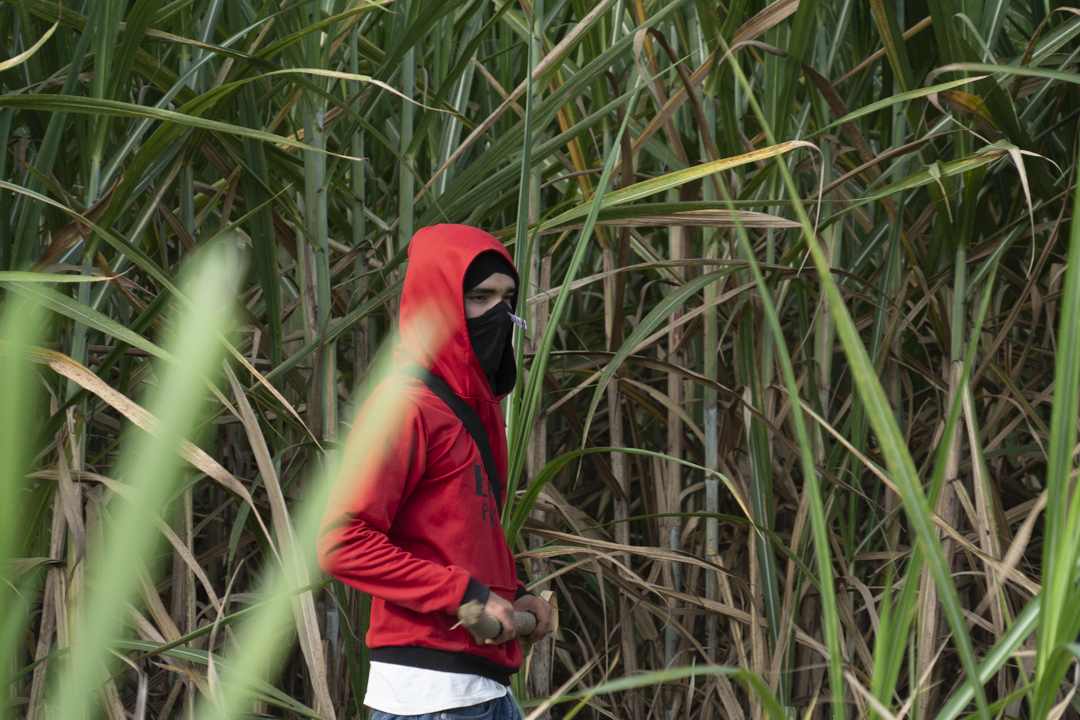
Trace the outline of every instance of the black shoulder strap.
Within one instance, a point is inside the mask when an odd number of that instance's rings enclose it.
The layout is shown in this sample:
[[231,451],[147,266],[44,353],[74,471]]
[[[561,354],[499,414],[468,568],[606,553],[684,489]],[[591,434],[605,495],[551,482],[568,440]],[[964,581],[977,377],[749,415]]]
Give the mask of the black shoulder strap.
[[445,381],[422,366],[408,366],[401,369],[400,373],[417,379],[424,383],[435,395],[441,399],[460,420],[478,448],[494,495],[499,514],[502,514],[502,495],[503,489],[497,472],[496,465],[488,434],[479,417],[471,406],[453,391]]

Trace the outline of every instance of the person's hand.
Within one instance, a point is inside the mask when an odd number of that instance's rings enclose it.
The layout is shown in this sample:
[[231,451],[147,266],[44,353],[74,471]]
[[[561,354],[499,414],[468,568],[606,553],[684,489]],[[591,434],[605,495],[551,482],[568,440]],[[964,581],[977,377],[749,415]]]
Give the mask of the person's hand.
[[492,591],[484,607],[484,614],[491,616],[498,620],[502,627],[502,632],[496,637],[492,639],[486,639],[481,642],[485,645],[497,645],[512,639],[516,636],[516,624],[514,616],[514,606],[508,601]]
[[528,643],[534,643],[545,637],[551,631],[552,623],[552,613],[551,606],[535,595],[524,595],[515,601],[513,607],[514,611],[529,611],[537,618],[536,630],[530,635],[519,638]]

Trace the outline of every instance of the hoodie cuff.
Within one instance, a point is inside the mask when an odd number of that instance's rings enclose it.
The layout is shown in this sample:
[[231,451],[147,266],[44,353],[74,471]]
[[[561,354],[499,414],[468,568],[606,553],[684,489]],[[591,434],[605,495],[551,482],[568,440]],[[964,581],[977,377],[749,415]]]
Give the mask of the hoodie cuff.
[[515,602],[525,596],[535,596],[535,594],[529,591],[522,585],[518,585],[515,596]]
[[478,601],[482,606],[486,604],[491,591],[489,587],[470,577],[468,585],[459,605],[464,605],[471,601]]

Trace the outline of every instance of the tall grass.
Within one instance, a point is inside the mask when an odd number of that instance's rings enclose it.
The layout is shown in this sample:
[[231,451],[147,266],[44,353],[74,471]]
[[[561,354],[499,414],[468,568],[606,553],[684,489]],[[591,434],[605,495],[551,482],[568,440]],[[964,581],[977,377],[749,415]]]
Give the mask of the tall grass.
[[1076,227],[1080,8],[1013,0],[531,1],[136,2],[19,0],[0,4],[0,128],[9,141],[0,163],[0,656],[8,682],[3,717],[365,717],[367,597],[317,575],[312,536],[358,404],[389,368],[406,247],[414,229],[440,222],[479,224],[507,242],[521,269],[529,330],[516,339],[523,379],[507,403],[512,503],[503,520],[523,577],[559,605],[557,632],[530,650],[515,687],[533,717],[842,718],[1077,717],[1080,707],[1069,670],[1080,650],[1080,506],[1075,499],[1080,350],[1080,231]]

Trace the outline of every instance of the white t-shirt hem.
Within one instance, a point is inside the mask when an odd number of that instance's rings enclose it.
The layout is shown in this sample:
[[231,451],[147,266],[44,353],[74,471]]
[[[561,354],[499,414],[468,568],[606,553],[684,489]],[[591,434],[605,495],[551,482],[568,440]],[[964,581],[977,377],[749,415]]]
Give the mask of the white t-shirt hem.
[[446,672],[380,662],[371,662],[367,690],[363,701],[365,705],[375,710],[394,715],[419,715],[470,706],[505,696],[510,689],[495,680],[478,675]]

